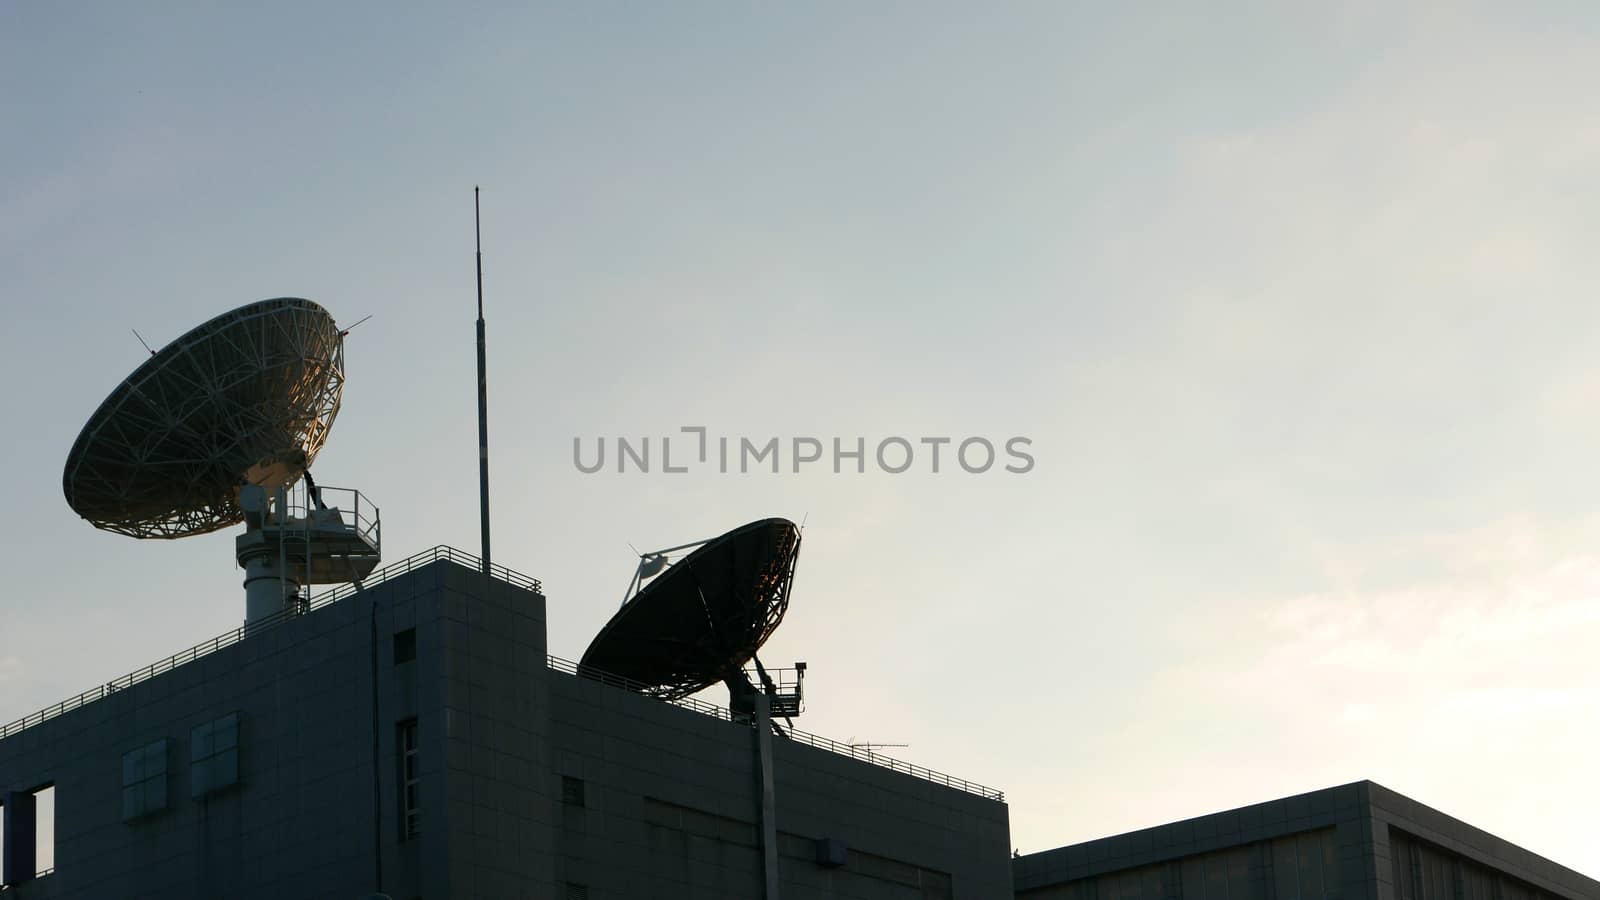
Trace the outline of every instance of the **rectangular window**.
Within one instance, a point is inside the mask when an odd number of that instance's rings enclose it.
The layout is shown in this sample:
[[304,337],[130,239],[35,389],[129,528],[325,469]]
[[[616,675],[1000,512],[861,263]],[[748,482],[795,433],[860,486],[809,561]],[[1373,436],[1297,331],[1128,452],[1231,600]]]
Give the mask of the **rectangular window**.
[[419,834],[419,779],[418,766],[419,758],[417,720],[411,719],[397,725],[397,741],[399,768],[401,840],[411,839]]
[[191,796],[197,798],[237,785],[239,780],[238,740],[239,720],[237,712],[193,728],[190,740],[191,780]]
[[396,665],[416,660],[416,633],[415,628],[409,628],[395,633],[393,639],[393,661]]
[[582,807],[585,806],[585,785],[582,779],[569,776],[562,776],[562,800],[564,804]]
[[122,818],[126,823],[168,809],[167,771],[168,773],[169,739],[163,738],[122,755]]

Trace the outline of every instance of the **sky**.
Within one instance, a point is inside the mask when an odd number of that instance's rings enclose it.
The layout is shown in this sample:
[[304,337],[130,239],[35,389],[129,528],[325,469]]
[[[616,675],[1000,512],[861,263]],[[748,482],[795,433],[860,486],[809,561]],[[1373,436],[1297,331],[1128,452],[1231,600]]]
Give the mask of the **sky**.
[[[230,533],[145,543],[93,529],[65,505],[58,480],[69,446],[102,397],[156,347],[215,314],[265,297],[308,296],[350,325],[344,406],[314,470],[320,484],[357,487],[381,507],[386,560],[443,544],[478,549],[472,186],[481,184],[495,560],[545,583],[552,654],[576,660],[621,599],[639,549],[679,545],[770,515],[807,523],[792,605],[763,662],[808,661],[806,730],[843,740],[910,744],[899,757],[1006,791],[1014,843],[1024,853],[1368,778],[1598,878],[1600,778],[1591,752],[1600,740],[1600,476],[1596,199],[1600,199],[1600,10],[1587,3],[721,4],[686,2],[402,8],[389,4],[8,4],[0,17],[0,397],[8,514],[0,519],[0,719],[15,719],[239,625],[243,604]],[[781,470],[662,472],[662,437],[679,465],[693,445],[683,427],[782,448]],[[651,471],[579,471],[572,451],[602,439],[653,443]],[[866,463],[790,465],[794,437],[868,447]],[[969,437],[1001,448],[996,466],[969,474],[948,455]],[[907,472],[886,472],[872,448],[900,436],[916,451]],[[1029,471],[1005,472],[1004,441],[1026,437]],[[922,437],[952,437],[937,473]]]

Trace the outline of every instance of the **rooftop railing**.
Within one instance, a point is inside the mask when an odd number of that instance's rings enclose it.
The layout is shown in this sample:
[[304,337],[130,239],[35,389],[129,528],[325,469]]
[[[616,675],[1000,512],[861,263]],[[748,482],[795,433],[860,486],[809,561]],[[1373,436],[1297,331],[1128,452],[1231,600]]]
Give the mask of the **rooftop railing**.
[[[448,546],[440,545],[375,571],[359,584],[343,584],[315,596],[299,607],[292,605],[279,612],[212,638],[173,655],[0,727],[0,740],[21,731],[239,642],[247,636],[256,634],[298,617],[308,611],[329,605],[367,588],[441,560],[453,562],[472,569],[482,569],[481,560],[476,556]],[[532,591],[543,592],[540,581],[496,564],[490,564],[490,574],[497,579]]]
[[[0,740],[17,733],[227,647],[253,635],[353,595],[370,587],[443,559],[473,569],[482,569],[482,560],[471,554],[442,544],[375,571],[361,583],[339,585],[316,596],[298,609],[292,606],[279,613],[232,630],[0,727]],[[1004,792],[877,753],[869,749],[791,728],[785,729],[787,739],[983,797],[1003,802]],[[650,686],[553,656],[546,657],[549,668],[649,696]],[[736,721],[727,708],[690,697],[661,701],[724,721]],[[542,593],[541,581],[497,564],[490,564],[490,576],[513,585]]]
[[[1004,802],[1003,791],[883,755],[869,748],[841,742],[786,726],[783,736],[795,742],[848,757],[992,800]],[[652,686],[551,655],[546,661],[552,669],[644,695],[649,698],[725,721],[738,722],[727,708],[691,697],[670,700],[652,696]]]

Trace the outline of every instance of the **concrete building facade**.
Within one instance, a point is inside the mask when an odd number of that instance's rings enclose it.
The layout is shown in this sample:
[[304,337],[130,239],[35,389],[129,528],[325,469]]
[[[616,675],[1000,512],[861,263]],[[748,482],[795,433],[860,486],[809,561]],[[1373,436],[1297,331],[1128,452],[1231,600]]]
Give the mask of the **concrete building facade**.
[[[749,898],[761,896],[768,858],[784,898],[992,898],[1012,895],[1007,807],[997,791],[886,760],[855,758],[849,748],[800,732],[771,740],[776,840],[769,853],[760,827],[761,785],[754,730],[711,704],[667,704],[588,676],[546,654],[545,600],[537,582],[502,569],[486,577],[468,554],[440,548],[383,570],[360,589],[342,589],[280,623],[223,637],[3,729],[0,752],[7,890],[20,898],[356,898],[379,890],[396,898]],[[54,871],[33,879],[30,797],[46,786],[54,793]]]
[[1014,863],[1015,897],[1033,900],[1600,900],[1600,883],[1368,780],[1020,857]]

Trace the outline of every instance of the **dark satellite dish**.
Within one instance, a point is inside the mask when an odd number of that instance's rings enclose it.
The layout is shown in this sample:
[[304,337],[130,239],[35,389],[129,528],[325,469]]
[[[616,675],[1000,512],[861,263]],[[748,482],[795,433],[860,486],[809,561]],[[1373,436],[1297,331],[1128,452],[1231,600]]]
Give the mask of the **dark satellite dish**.
[[248,484],[274,490],[300,478],[324,444],[339,408],[344,378],[343,340],[332,316],[312,300],[281,298],[252,303],[214,318],[166,345],[117,386],[89,419],[69,453],[63,477],[64,494],[71,508],[98,528],[140,538],[177,538],[215,531],[243,521],[237,490]]
[[623,677],[647,686],[647,694],[677,700],[718,682],[749,685],[743,668],[777,627],[787,608],[801,537],[798,527],[787,519],[773,518],[752,522],[706,542],[669,567],[631,597],[597,635],[582,658],[580,666]]

